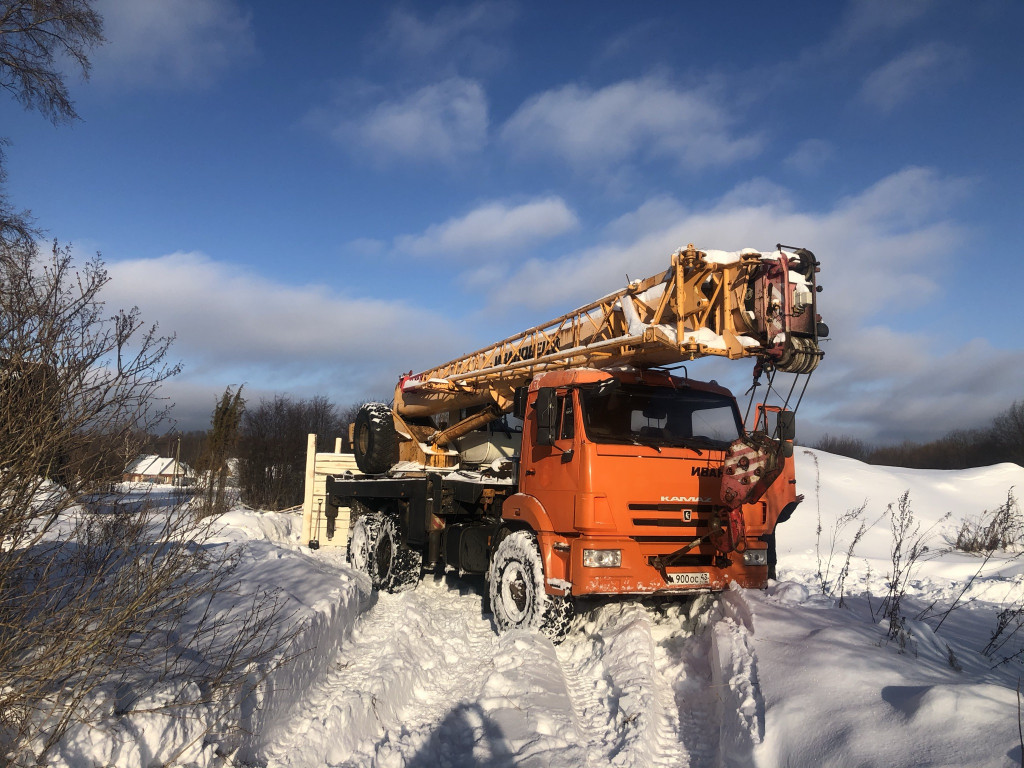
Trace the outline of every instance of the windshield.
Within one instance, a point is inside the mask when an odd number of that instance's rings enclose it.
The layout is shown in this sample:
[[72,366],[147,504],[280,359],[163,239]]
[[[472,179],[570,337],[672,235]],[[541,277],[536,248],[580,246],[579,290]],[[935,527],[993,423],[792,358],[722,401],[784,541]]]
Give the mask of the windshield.
[[732,398],[715,393],[638,385],[623,384],[615,387],[602,386],[580,387],[580,393],[583,421],[588,438],[595,443],[624,443],[694,447],[725,448],[740,435],[740,419]]

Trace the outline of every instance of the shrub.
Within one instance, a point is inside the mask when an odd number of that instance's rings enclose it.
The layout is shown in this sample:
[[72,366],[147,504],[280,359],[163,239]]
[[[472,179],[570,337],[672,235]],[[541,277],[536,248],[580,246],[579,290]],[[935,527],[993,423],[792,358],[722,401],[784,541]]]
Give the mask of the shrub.
[[[912,574],[921,556],[929,551],[928,543],[935,526],[923,531],[910,506],[909,490],[901,495],[894,509],[891,503],[887,510],[889,515],[892,534],[891,557],[891,567],[887,581],[887,592],[880,609],[882,616],[888,620],[888,638],[899,642],[901,651],[905,648],[907,637],[902,607]],[[939,522],[949,519],[947,513]]]
[[1024,545],[1024,521],[1012,488],[1010,488],[1005,502],[994,510],[986,510],[976,517],[966,517],[956,532],[955,539],[951,542],[956,549],[971,553],[988,553],[1013,547]]

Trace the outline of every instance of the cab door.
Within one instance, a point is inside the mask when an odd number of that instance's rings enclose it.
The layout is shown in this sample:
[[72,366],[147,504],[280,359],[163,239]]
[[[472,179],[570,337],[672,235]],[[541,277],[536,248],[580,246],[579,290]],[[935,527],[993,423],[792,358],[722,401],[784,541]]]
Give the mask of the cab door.
[[552,444],[542,444],[538,439],[538,420],[534,418],[529,441],[529,464],[525,470],[521,486],[521,492],[534,496],[546,510],[556,530],[565,531],[572,529],[579,490],[580,460],[576,438],[579,433],[578,410],[575,391],[570,389],[555,391],[556,415]]

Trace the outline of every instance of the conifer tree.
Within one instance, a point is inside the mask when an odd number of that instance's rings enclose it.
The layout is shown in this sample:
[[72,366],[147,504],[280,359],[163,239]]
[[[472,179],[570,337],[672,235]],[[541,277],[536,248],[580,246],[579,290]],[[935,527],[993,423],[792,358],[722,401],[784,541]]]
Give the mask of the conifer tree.
[[203,475],[202,496],[200,506],[200,514],[204,516],[221,514],[227,510],[226,490],[229,472],[228,461],[238,442],[241,419],[245,404],[242,394],[242,385],[234,393],[229,385],[225,390],[214,410],[211,421],[211,428],[207,437],[207,444],[202,465]]

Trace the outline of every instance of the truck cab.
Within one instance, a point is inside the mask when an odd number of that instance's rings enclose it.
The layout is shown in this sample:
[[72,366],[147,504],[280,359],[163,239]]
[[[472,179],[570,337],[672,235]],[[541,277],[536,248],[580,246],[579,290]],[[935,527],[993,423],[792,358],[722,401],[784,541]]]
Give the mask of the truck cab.
[[[732,580],[744,586],[762,587],[767,579],[768,559],[766,535],[773,531],[779,513],[795,498],[791,458],[786,459],[782,479],[771,487],[782,490],[742,507],[745,535],[734,552],[721,552],[707,536],[713,527],[720,525],[727,511],[720,498],[726,451],[744,432],[735,399],[722,387],[649,371],[610,372],[586,369],[554,372],[539,376],[531,383],[520,410],[525,424],[517,493],[505,500],[501,517],[513,527],[525,523],[535,532],[543,559],[548,594],[646,594],[671,591],[724,589]],[[691,547],[665,565],[665,557]]]

